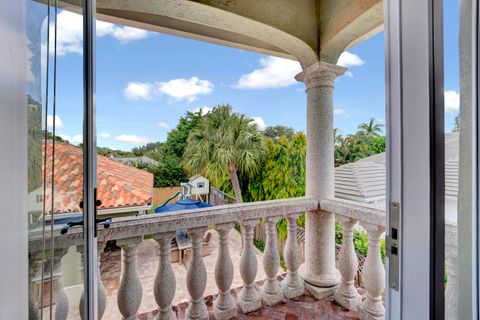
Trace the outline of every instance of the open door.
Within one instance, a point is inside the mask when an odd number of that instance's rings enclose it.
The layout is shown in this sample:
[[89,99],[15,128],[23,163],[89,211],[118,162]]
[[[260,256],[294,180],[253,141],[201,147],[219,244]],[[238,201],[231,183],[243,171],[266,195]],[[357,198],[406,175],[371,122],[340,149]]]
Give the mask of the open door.
[[[387,273],[387,313],[390,319],[477,319],[478,313],[477,276],[478,272],[477,233],[478,218],[477,199],[477,125],[477,62],[476,47],[478,35],[477,30],[477,1],[421,1],[385,1],[386,64],[388,141],[388,178]],[[458,308],[458,301],[462,301],[462,308]]]

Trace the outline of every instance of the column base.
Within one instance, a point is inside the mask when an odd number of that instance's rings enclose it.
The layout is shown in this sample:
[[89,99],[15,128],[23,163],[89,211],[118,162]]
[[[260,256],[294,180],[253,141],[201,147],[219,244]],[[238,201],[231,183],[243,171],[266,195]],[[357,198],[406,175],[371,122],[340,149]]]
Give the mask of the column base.
[[384,320],[385,318],[385,316],[383,315],[381,316],[373,315],[367,312],[360,307],[360,319],[363,320]]
[[301,278],[305,282],[317,287],[324,287],[329,288],[335,286],[335,287],[339,285],[341,277],[339,271],[335,268],[333,272],[329,274],[320,276],[314,274],[307,270],[305,263],[300,266],[298,271]]
[[282,287],[283,293],[286,297],[290,299],[294,299],[299,297],[303,295],[305,290],[304,285],[299,285],[296,287],[289,287],[286,281],[286,279],[285,278],[282,282]]
[[214,302],[214,306],[213,310],[215,318],[215,319],[220,320],[227,320],[232,319],[237,317],[237,308],[234,306],[231,307],[226,309],[219,309]]
[[273,306],[281,302],[285,302],[285,298],[282,291],[278,291],[277,293],[271,294],[264,291],[262,287],[261,292],[261,297],[264,304],[268,306]]
[[255,311],[261,308],[261,299],[256,299],[258,300],[248,301],[244,301],[240,300],[237,302],[238,306],[242,313],[246,314],[247,313]]
[[362,302],[362,298],[358,295],[350,297],[347,297],[343,295],[338,291],[337,291],[334,296],[336,303],[345,308],[349,310],[352,310],[357,308]]
[[304,283],[305,289],[310,295],[311,295],[318,300],[322,300],[328,297],[329,297],[333,296],[338,287],[338,285],[330,287],[324,288],[326,287],[318,287],[306,282]]

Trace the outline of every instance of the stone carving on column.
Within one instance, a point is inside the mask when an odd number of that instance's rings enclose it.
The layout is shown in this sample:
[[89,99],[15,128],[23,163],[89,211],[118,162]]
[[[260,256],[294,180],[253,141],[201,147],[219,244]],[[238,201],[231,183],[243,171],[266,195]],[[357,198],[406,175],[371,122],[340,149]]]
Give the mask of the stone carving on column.
[[277,278],[277,274],[280,266],[280,257],[277,243],[278,239],[276,225],[280,217],[270,217],[265,219],[266,225],[266,231],[267,235],[266,239],[265,250],[263,256],[263,264],[266,276],[264,284],[261,291],[261,297],[263,302],[267,305],[271,306],[276,304],[285,300],[284,296]]
[[[69,302],[63,286],[62,278],[63,274],[60,274],[59,281],[57,285],[57,300],[55,306],[55,320],[66,320],[68,316],[69,308]],[[61,273],[61,261],[67,252],[69,248],[56,248],[54,251],[53,263],[53,267],[54,273]]]
[[253,235],[254,227],[259,223],[259,219],[242,221],[241,225],[243,242],[243,249],[240,261],[240,273],[243,281],[243,285],[238,300],[238,306],[243,313],[251,312],[261,308],[261,299],[255,287],[255,279],[257,272],[257,263],[253,241]]
[[234,318],[237,316],[237,309],[230,291],[233,278],[233,265],[229,250],[229,233],[235,223],[229,223],[227,224],[217,225],[215,228],[219,235],[219,242],[218,255],[215,267],[215,278],[218,289],[219,290],[218,295],[213,304],[214,315],[217,320],[226,320]]
[[[98,297],[97,295],[98,301],[97,305],[98,315],[98,319],[102,319],[106,306],[106,291],[101,278],[100,265],[101,267],[101,256],[103,255],[103,251],[105,247],[105,243],[98,242],[97,245],[98,264],[97,267],[98,291]],[[85,319],[84,314],[84,296],[82,292],[79,304],[79,311],[81,319],[83,320]],[[84,256],[83,253],[83,246],[77,246],[77,251],[82,254],[82,265],[83,263]]]
[[204,227],[187,230],[192,239],[192,257],[189,264],[187,274],[187,288],[190,295],[190,302],[187,311],[186,320],[208,319],[208,314],[207,307],[205,303],[203,295],[206,287],[207,275],[202,255],[202,243],[204,232],[208,228]]
[[301,296],[304,292],[304,283],[299,275],[298,270],[300,263],[300,254],[297,239],[297,220],[301,215],[301,213],[287,215],[287,223],[288,233],[284,251],[285,262],[287,267],[287,277],[283,280],[282,285],[283,292],[285,296],[291,299]]
[[366,297],[361,306],[361,319],[368,320],[379,320],[385,318],[385,309],[383,303],[382,297],[385,287],[385,270],[381,259],[380,250],[380,243],[381,237],[384,231],[384,227],[365,223],[361,223],[368,235],[368,250],[362,274],[366,292]]
[[[334,80],[345,72],[346,68],[324,62],[318,62],[306,68],[296,76],[297,80],[305,83],[307,96],[307,125],[306,180],[306,196],[311,197],[319,201],[334,197],[334,164],[333,107]],[[305,247],[305,262],[300,269],[300,275],[305,281],[305,289],[318,299],[322,299],[333,294],[340,280],[339,272],[335,267],[335,250],[334,229],[335,219],[333,213],[321,211],[311,211],[306,214]]]
[[354,280],[358,269],[358,260],[353,241],[353,234],[354,228],[358,221],[347,217],[337,216],[337,220],[342,224],[343,230],[343,242],[338,257],[338,267],[341,274],[341,282],[334,296],[336,302],[347,309],[352,310],[358,307],[362,301],[360,296],[354,284]]
[[154,285],[154,293],[155,299],[159,307],[159,312],[157,320],[175,320],[176,316],[172,309],[172,303],[176,289],[176,282],[175,275],[171,266],[170,256],[171,242],[175,235],[174,233],[163,233],[153,236],[159,245],[159,263]]
[[143,237],[136,237],[116,240],[116,244],[121,247],[122,253],[122,273],[120,286],[117,295],[117,301],[119,310],[125,320],[132,320],[137,319],[139,313],[137,313],[141,303],[143,290],[137,269],[137,258],[136,251],[138,244],[142,243]]

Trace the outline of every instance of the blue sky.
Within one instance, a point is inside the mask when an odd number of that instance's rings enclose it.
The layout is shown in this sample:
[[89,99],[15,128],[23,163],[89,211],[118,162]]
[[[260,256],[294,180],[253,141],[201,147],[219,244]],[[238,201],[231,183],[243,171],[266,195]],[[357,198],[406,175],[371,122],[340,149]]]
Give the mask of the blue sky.
[[[100,22],[97,25],[97,127],[98,145],[126,150],[147,142],[164,140],[168,131],[176,125],[179,117],[189,110],[214,106],[223,103],[230,103],[235,110],[256,118],[260,126],[283,125],[290,126],[299,131],[305,131],[306,97],[303,84],[294,81],[293,77],[299,70],[299,63],[252,52]],[[335,114],[335,125],[343,135],[355,132],[358,124],[373,118],[383,123],[385,118],[384,57],[383,33],[380,33],[354,47],[341,57],[340,63],[349,67],[349,73],[337,79],[334,98]],[[57,112],[57,133],[75,143],[81,142],[82,118],[82,93],[81,17],[68,12],[61,12],[59,18]],[[446,0],[445,35],[445,83],[447,111],[446,116],[446,131],[450,131],[458,108],[458,56],[457,52],[458,20],[458,0]]]

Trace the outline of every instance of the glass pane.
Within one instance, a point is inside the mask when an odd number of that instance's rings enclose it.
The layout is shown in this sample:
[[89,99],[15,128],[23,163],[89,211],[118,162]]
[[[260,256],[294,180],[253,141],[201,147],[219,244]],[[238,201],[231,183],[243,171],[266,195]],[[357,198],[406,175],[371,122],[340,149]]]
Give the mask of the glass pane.
[[[83,151],[81,145],[83,115],[82,44],[83,23],[81,14],[74,20],[69,18],[69,12],[34,1],[27,1],[28,69],[28,186],[28,215],[30,232],[29,251],[29,319],[80,319],[79,303],[83,292],[83,261],[82,257],[83,231],[81,227],[66,229],[67,223],[80,221],[84,218],[79,205],[82,198],[83,186]],[[67,233],[61,235],[63,227]]]

